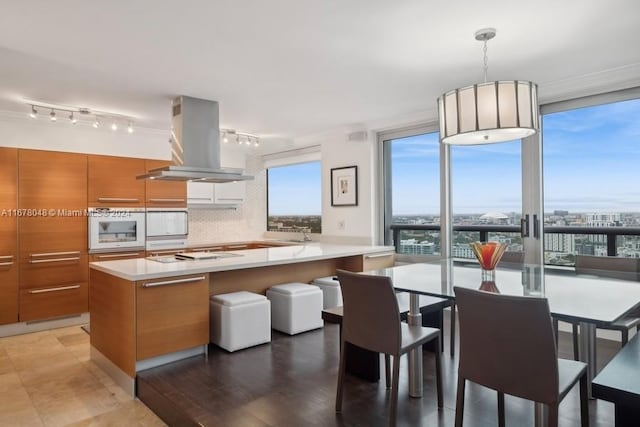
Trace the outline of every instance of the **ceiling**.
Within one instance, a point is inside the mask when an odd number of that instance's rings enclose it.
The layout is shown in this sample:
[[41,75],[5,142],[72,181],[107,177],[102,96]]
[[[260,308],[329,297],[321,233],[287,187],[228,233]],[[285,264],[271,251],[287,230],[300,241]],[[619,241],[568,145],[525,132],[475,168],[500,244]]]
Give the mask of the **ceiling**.
[[557,96],[563,82],[625,70],[640,85],[640,49],[637,44],[640,39],[640,3],[636,0],[540,0],[527,2],[514,0],[450,1],[327,0],[321,1],[279,0],[195,0],[175,1],[131,0],[42,2],[37,0],[3,1],[0,23],[0,110],[26,112],[25,99],[103,110],[135,117],[137,126],[166,130],[170,125],[170,99],[181,94],[220,101],[220,126],[259,135],[264,143],[293,140],[339,128],[355,128],[379,121],[418,115],[433,116],[437,97],[446,90],[479,82],[482,78],[482,44],[473,38],[474,31],[489,26],[497,28],[497,37],[489,43],[489,80],[508,79],[532,80],[540,84],[541,98]]

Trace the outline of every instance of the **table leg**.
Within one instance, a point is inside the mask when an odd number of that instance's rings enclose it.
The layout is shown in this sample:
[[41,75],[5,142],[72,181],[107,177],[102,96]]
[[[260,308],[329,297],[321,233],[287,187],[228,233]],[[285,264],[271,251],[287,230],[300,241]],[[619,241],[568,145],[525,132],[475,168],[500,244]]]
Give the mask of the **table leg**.
[[535,402],[534,407],[534,427],[548,427],[548,410],[547,405],[540,403]]
[[580,322],[579,327],[579,359],[587,364],[587,381],[588,395],[589,399],[593,399],[592,394],[592,381],[596,374],[596,326],[592,323]]
[[[409,360],[409,393],[410,397],[422,397],[423,391],[423,368],[422,347],[418,346],[408,354]],[[419,303],[419,295],[415,293],[410,293],[410,303],[409,312],[407,318],[408,325],[422,326],[422,319]]]

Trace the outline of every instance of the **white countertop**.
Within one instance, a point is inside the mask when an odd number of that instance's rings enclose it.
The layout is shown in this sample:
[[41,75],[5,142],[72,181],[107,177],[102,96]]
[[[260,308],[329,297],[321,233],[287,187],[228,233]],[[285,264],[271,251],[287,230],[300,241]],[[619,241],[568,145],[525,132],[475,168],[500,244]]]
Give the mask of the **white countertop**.
[[375,253],[394,252],[394,246],[373,246],[332,244],[314,242],[298,245],[234,251],[232,252],[243,256],[208,260],[188,260],[169,263],[163,263],[143,258],[135,259],[94,262],[90,263],[90,268],[104,272],[130,281],[134,281],[212,272],[234,270],[311,261]]

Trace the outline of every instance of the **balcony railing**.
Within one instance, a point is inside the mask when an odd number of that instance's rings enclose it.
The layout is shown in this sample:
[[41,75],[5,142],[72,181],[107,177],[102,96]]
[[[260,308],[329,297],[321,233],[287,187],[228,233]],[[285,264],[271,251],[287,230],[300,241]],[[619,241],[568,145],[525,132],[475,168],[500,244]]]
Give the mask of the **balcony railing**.
[[[618,245],[617,236],[640,236],[640,228],[634,227],[593,227],[571,226],[544,226],[544,234],[602,235],[604,236],[606,244],[606,256],[617,256]],[[520,235],[521,231],[520,226],[514,225],[453,225],[453,232],[475,232],[479,233],[479,241],[489,241],[489,233],[506,233]],[[423,231],[440,232],[440,226],[436,224],[393,224],[389,226],[393,233],[393,243],[396,249],[396,252],[400,253],[400,241],[399,236],[402,231]]]

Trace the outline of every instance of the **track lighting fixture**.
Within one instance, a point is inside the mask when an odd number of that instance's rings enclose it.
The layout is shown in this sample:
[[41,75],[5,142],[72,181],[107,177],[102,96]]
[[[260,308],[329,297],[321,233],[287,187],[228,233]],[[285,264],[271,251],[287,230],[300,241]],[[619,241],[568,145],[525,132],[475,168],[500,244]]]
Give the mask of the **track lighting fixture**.
[[[116,131],[122,126],[126,125],[126,131],[130,134],[134,133],[133,121],[130,117],[119,114],[93,110],[83,107],[73,107],[41,102],[26,101],[31,108],[29,114],[31,118],[36,119],[38,115],[38,108],[50,109],[49,117],[52,122],[57,121],[57,113],[68,113],[68,117],[71,124],[76,124],[83,121],[82,117],[86,117],[95,129],[99,128],[101,123],[101,119],[109,120],[111,123],[111,130]],[[81,117],[79,121],[77,115]]]
[[237,131],[232,129],[221,129],[220,131],[222,135],[222,142],[227,143],[231,140],[235,141],[239,145],[243,145],[259,147],[259,137],[255,135]]

